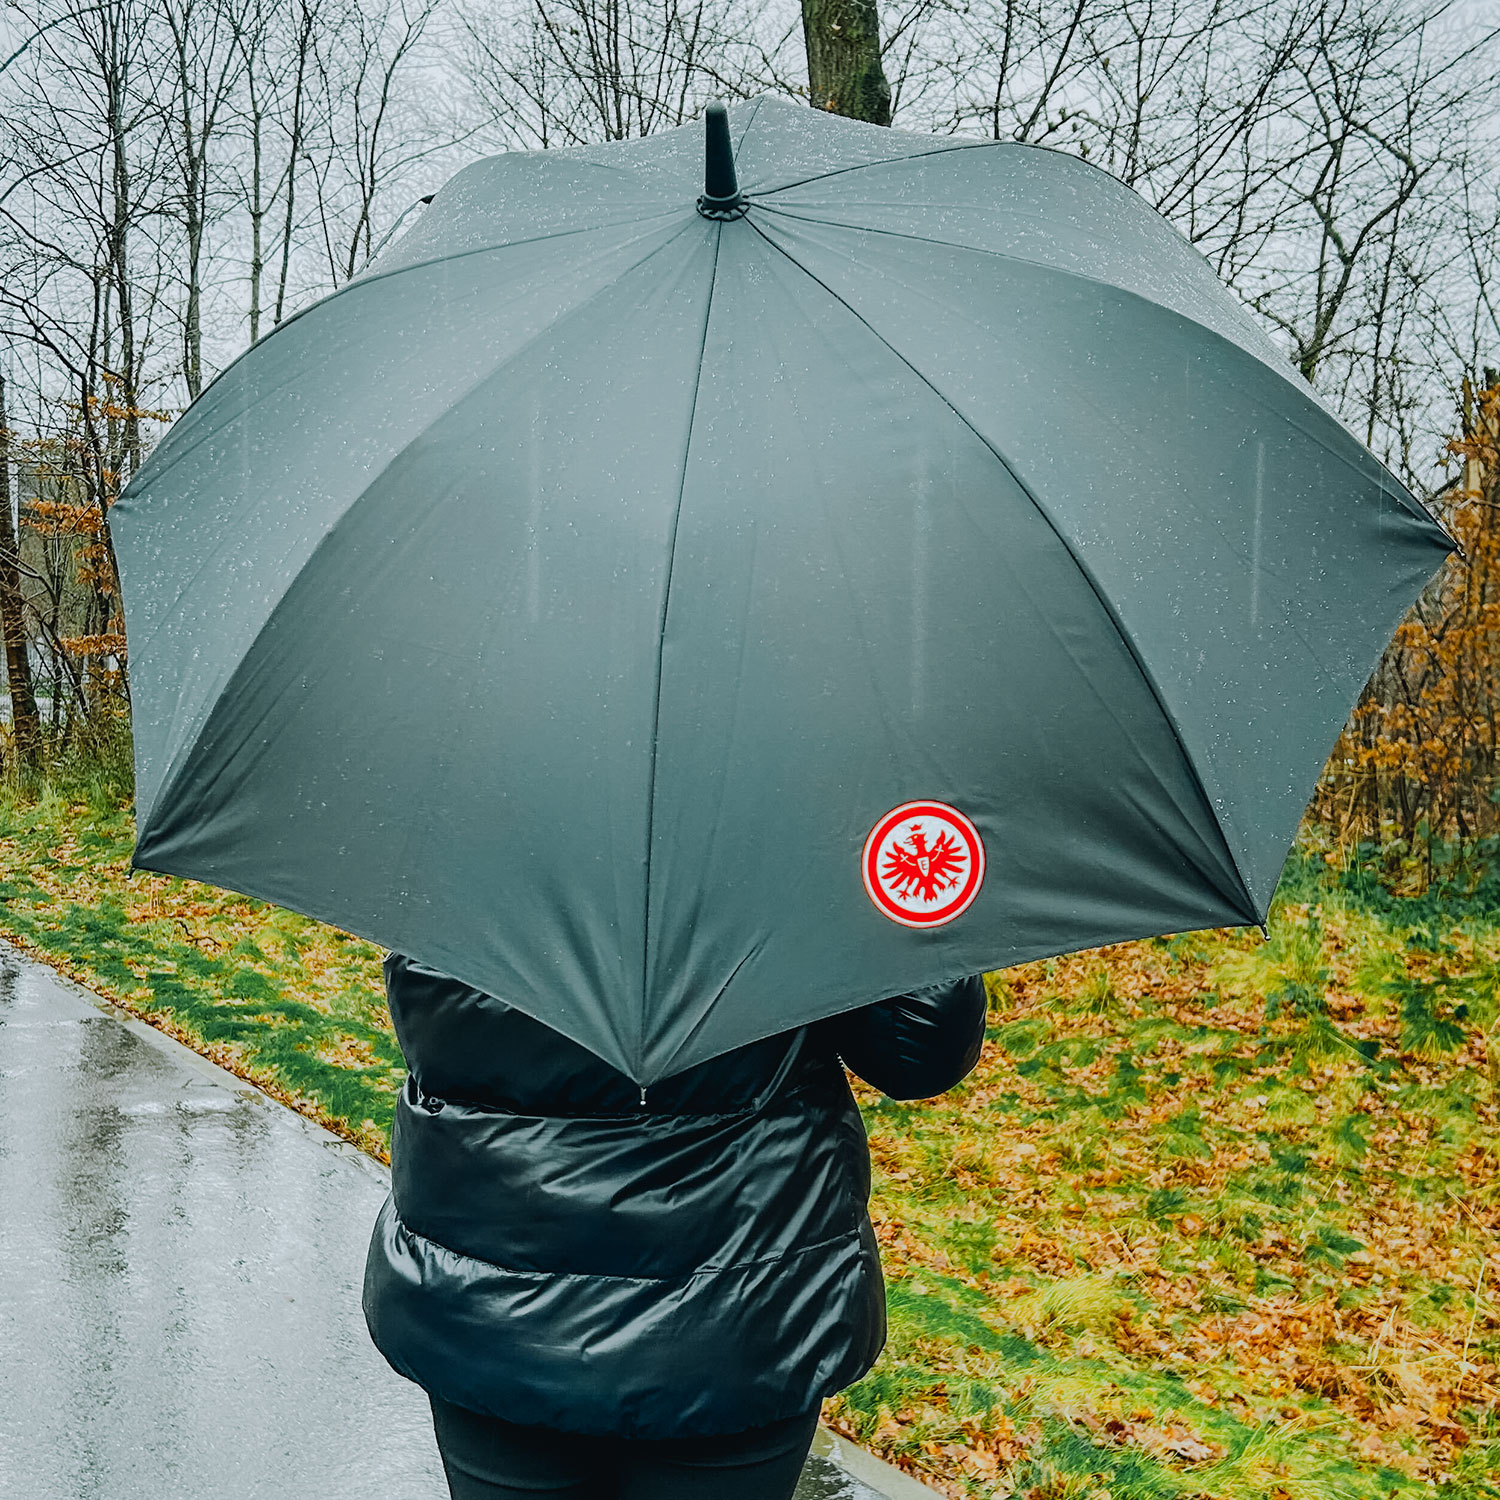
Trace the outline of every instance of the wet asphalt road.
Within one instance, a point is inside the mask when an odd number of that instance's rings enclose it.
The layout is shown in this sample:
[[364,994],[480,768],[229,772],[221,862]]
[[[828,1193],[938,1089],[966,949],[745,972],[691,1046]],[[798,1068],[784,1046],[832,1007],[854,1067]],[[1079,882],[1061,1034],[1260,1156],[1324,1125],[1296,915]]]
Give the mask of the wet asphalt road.
[[[386,1173],[362,1154],[140,1023],[101,1009],[80,991],[0,943],[0,1497],[32,1500],[446,1500],[422,1392],[392,1373],[369,1344],[359,1309],[359,1285],[368,1231],[385,1191]],[[872,1500],[929,1494],[897,1475],[862,1470],[877,1490],[845,1470],[871,1461],[835,1450],[822,1433],[797,1500]]]

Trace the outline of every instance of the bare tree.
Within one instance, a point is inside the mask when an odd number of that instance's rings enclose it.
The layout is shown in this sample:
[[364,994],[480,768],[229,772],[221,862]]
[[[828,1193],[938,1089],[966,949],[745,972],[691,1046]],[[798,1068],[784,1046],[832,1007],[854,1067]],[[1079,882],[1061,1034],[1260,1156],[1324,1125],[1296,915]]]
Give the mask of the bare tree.
[[904,116],[926,116],[938,130],[975,130],[996,140],[1046,142],[1069,123],[1068,92],[1087,65],[1086,34],[1082,27],[1092,0],[979,0],[964,4],[945,4],[918,15],[898,92]]
[[246,315],[250,344],[260,339],[265,268],[267,220],[288,174],[287,169],[275,176],[268,161],[269,141],[281,70],[273,64],[270,38],[273,5],[264,0],[252,0],[233,15],[233,45],[239,57],[242,92],[234,110],[230,131],[239,137],[243,149],[232,153],[226,169],[246,219],[250,242],[246,279],[248,300]]
[[412,167],[452,144],[443,132],[430,130],[426,116],[411,106],[406,87],[415,55],[433,16],[437,0],[398,0],[382,4],[361,0],[347,5],[314,49],[325,104],[324,135],[308,162],[316,185],[318,217],[329,278],[335,286],[349,279],[370,258],[374,245],[374,213],[377,196],[395,180],[406,180]]
[[[1476,288],[1469,252],[1475,193],[1491,193],[1499,164],[1483,106],[1497,84],[1497,32],[1448,0],[1017,0],[945,0],[919,15],[900,86],[901,120],[1069,150],[1097,163],[1142,194],[1188,236],[1279,339],[1292,362],[1411,484],[1431,488],[1458,375],[1449,358],[1451,309],[1472,323]],[[1491,311],[1486,337],[1497,336]]]
[[215,163],[211,154],[243,72],[245,57],[236,41],[245,29],[238,0],[162,0],[161,15],[169,30],[170,52],[165,72],[172,84],[170,141],[177,186],[170,200],[182,229],[184,244],[181,271],[185,291],[182,322],[183,379],[189,401],[196,398],[203,386],[202,309],[205,236],[216,207]]
[[22,444],[30,473],[43,464],[60,479],[49,523],[69,538],[64,561],[78,607],[50,642],[57,678],[75,686],[78,715],[89,713],[89,693],[97,688],[100,703],[126,695],[117,574],[107,509],[144,455],[149,363],[167,307],[161,292],[168,273],[161,252],[168,124],[152,74],[152,12],[136,0],[60,0],[25,61],[26,96],[7,118],[13,157],[23,168],[4,193],[0,231],[28,247],[30,276],[7,282],[0,297],[9,343],[29,343],[39,358],[30,397],[32,435]]
[[470,4],[462,13],[462,59],[474,96],[489,113],[495,137],[504,145],[542,148],[640,136],[679,125],[696,116],[709,97],[743,97],[765,89],[790,92],[788,46],[796,21],[751,11],[738,0],[504,0],[499,4]]

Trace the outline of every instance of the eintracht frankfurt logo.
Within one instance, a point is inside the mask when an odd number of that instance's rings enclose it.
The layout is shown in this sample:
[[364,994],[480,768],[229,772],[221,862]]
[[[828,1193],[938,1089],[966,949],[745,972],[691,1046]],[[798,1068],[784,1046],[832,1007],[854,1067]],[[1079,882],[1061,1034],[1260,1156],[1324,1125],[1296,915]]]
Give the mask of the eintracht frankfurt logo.
[[930,801],[905,803],[885,815],[874,827],[865,844],[862,863],[865,888],[877,908],[891,920],[910,927],[928,927],[946,924],[966,910],[978,893],[984,874],[984,849],[977,831],[968,818],[948,804]]

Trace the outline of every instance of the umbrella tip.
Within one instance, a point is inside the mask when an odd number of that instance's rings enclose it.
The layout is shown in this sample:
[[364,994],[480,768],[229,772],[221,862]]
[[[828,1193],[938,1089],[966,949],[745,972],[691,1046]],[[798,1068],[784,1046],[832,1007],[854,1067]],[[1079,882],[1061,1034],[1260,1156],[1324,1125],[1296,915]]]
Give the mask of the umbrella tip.
[[697,212],[710,219],[725,220],[743,216],[748,204],[738,185],[727,107],[716,100],[707,106],[705,113],[705,192],[697,201]]

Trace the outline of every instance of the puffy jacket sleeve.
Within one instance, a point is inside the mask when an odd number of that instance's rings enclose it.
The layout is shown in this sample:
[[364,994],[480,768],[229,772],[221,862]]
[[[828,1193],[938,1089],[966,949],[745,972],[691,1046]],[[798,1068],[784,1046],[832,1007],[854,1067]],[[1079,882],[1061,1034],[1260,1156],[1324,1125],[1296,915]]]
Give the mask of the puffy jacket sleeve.
[[979,1059],[985,1032],[987,997],[982,975],[930,986],[860,1008],[820,1023],[820,1034],[852,1072],[893,1099],[924,1099],[945,1092],[968,1074]]

